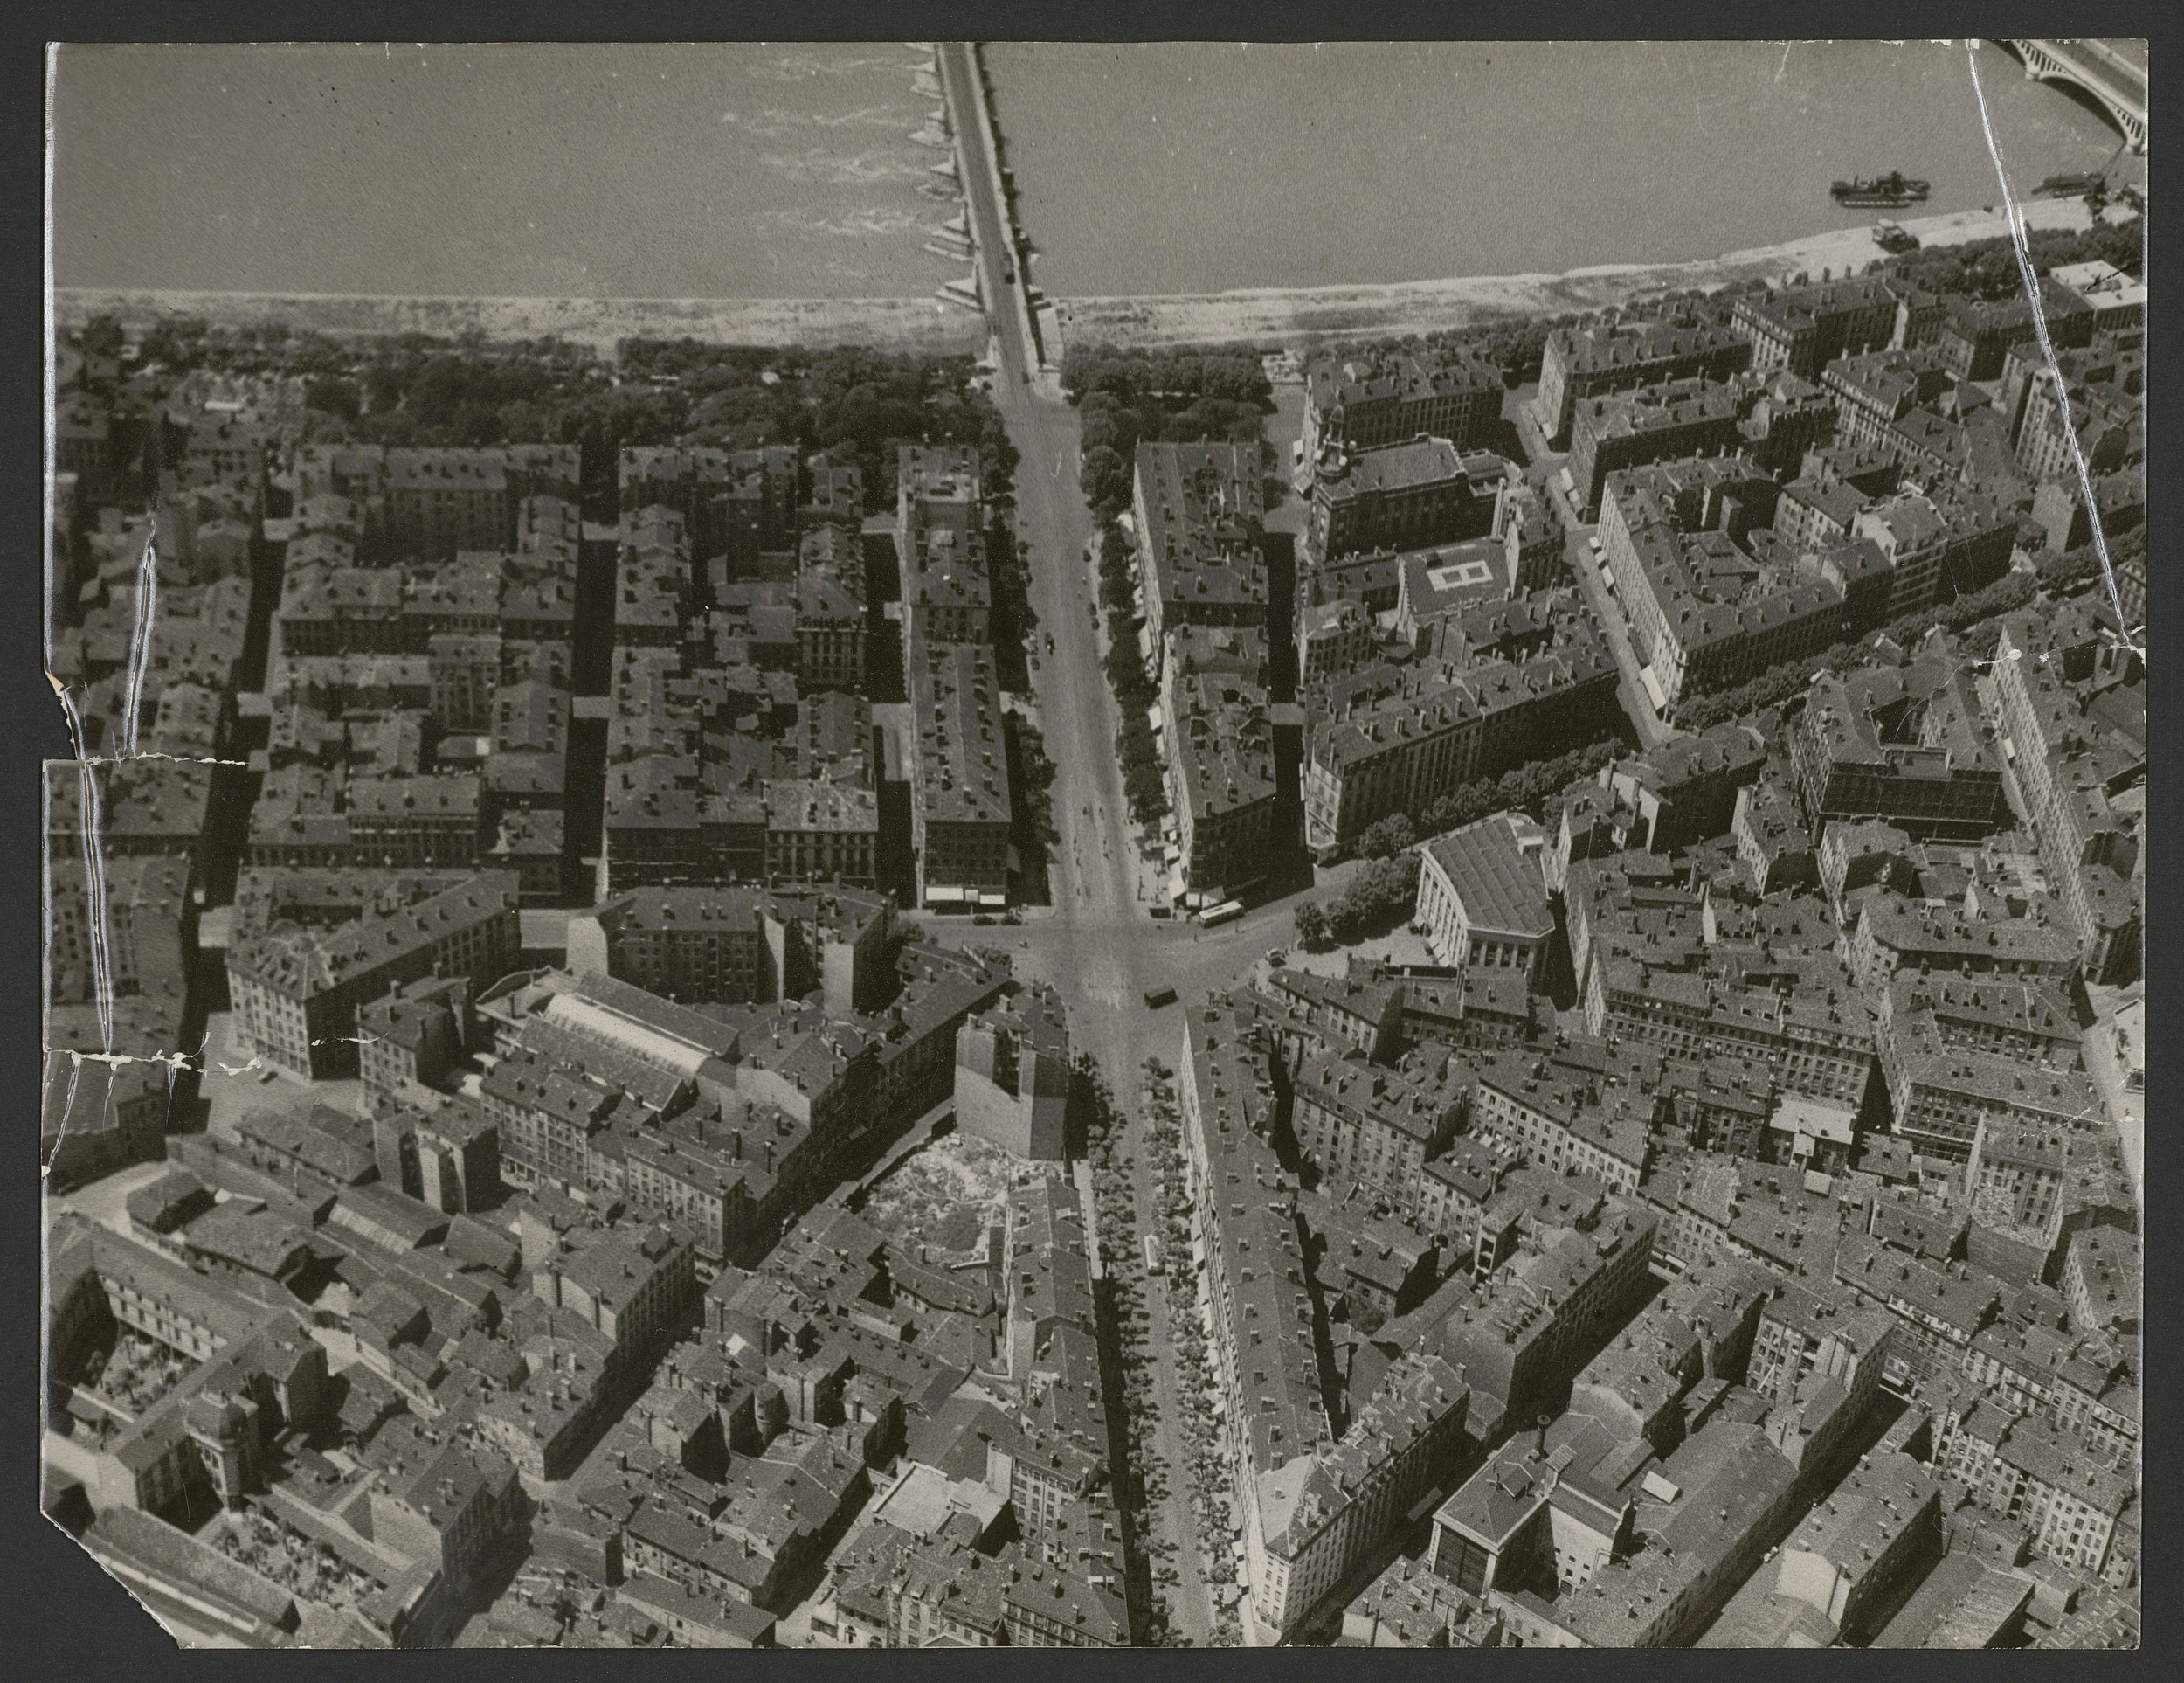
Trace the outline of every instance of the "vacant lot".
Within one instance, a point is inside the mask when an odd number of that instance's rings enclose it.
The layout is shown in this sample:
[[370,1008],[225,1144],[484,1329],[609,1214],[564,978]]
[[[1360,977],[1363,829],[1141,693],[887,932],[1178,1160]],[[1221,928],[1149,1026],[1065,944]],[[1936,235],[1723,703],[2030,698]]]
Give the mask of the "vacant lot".
[[952,1132],[930,1142],[872,1190],[863,1215],[875,1226],[908,1244],[923,1244],[932,1252],[969,1253],[976,1250],[986,1225],[1004,1214],[1007,1190],[1023,1167],[998,1146]]

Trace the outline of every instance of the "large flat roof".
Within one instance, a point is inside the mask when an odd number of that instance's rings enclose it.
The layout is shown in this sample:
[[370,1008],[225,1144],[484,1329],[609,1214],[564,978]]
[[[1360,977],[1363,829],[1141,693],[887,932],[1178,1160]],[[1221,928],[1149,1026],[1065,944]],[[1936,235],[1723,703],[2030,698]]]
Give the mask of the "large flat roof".
[[1538,856],[1521,848],[1515,820],[1501,814],[1436,838],[1427,847],[1429,856],[1448,879],[1473,929],[1542,938],[1552,933],[1553,919]]

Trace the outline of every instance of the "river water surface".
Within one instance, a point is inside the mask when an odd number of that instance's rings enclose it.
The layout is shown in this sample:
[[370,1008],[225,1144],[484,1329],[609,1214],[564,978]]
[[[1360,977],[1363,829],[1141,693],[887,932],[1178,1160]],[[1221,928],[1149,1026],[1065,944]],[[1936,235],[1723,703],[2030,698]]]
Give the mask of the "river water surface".
[[[1911,215],[1974,210],[2000,199],[1962,45],[1866,43],[1323,45],[994,45],[987,49],[997,111],[1044,288],[1063,297],[1387,282],[1695,260],[1869,223],[1885,212],[1841,210],[1828,192],[1834,178],[1897,170],[1931,180],[1932,197]],[[2016,190],[2056,172],[2098,170],[2117,151],[2117,132],[2058,88],[2027,80],[2015,61],[1989,44],[1978,55],[1990,114]]]
[[[790,298],[923,297],[964,268],[923,248],[954,205],[933,196],[936,152],[911,139],[937,102],[913,81],[920,53],[902,45],[71,47],[59,52],[54,86],[54,278],[61,287],[504,296]],[[1725,45],[992,45],[996,108],[1047,290],[1077,296],[1390,281],[1695,259],[1873,219],[1831,203],[1832,177],[1898,168],[1932,180],[1929,212],[1978,208],[1998,196],[1962,48],[1939,44]],[[1996,131],[2021,188],[2054,171],[2098,169],[2116,149],[2104,121],[1987,46],[1980,53]]]
[[924,55],[895,44],[658,45],[65,47],[54,73],[54,267],[59,287],[523,297],[865,297],[924,295],[966,268],[923,249],[956,206],[925,191],[945,154],[912,142],[941,101],[916,90],[913,72]]

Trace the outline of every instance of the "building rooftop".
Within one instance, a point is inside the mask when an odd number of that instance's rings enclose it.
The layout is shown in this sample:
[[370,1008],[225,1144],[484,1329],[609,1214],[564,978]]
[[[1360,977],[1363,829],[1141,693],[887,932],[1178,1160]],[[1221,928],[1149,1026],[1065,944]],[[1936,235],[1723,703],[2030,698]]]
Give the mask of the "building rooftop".
[[1542,873],[1545,837],[1536,826],[1515,814],[1501,814],[1437,837],[1428,843],[1425,851],[1460,900],[1473,932],[1541,940],[1552,934],[1554,924]]
[[483,872],[411,904],[321,929],[275,930],[238,942],[228,953],[230,973],[250,976],[282,993],[307,997],[330,990],[480,925],[514,914],[518,905],[518,879],[509,872]]
[[1232,444],[1140,444],[1137,455],[1137,488],[1142,529],[1137,534],[1138,550],[1150,566],[1149,585],[1163,603],[1176,605],[1163,614],[1164,620],[1184,621],[1197,614],[1265,604],[1268,589],[1265,563],[1258,546],[1264,511],[1262,482],[1254,450]]
[[914,658],[909,701],[916,727],[916,776],[911,793],[926,823],[1008,825],[1012,816],[1012,793],[1001,723],[998,682],[990,649],[979,645],[933,643],[924,647],[922,661]]

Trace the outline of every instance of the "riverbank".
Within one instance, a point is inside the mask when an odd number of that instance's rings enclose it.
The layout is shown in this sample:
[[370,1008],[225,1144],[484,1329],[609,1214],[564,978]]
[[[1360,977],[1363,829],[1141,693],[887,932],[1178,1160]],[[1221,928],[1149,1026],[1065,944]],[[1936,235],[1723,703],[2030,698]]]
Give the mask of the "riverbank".
[[448,336],[475,331],[494,340],[554,336],[609,353],[623,337],[692,338],[715,343],[772,347],[859,344],[910,353],[982,352],[987,339],[982,319],[969,310],[932,299],[768,299],[466,298],[56,288],[53,307],[63,326],[108,313],[129,329],[142,329],[164,319],[195,318],[227,329],[279,324],[336,336],[391,336],[411,332]]
[[[1759,278],[1779,285],[1801,274],[1854,274],[1883,254],[1866,228],[1830,231],[1790,242],[1683,264],[1596,266],[1556,274],[1486,276],[1379,286],[1234,291],[1192,296],[1057,300],[1054,314],[1061,343],[1102,343],[1125,347],[1238,343],[1298,344],[1334,336],[1401,334],[1462,327],[1502,318],[1588,311],[1676,291],[1710,290]],[[1899,220],[1927,246],[1948,246],[2001,236],[2008,231],[2000,209]],[[2091,219],[2083,200],[2035,200],[2022,206],[2027,225],[2035,228],[2084,228]]]
[[[597,298],[439,298],[57,288],[54,309],[64,326],[104,312],[138,330],[165,318],[194,317],[226,328],[280,323],[332,335],[482,334],[492,340],[556,336],[607,352],[623,337],[682,337],[757,346],[861,344],[915,354],[983,350],[987,338],[980,317],[934,299],[657,300]],[[1230,291],[1213,294],[1054,300],[1051,314],[1062,347],[1074,341],[1128,346],[1234,343],[1302,344],[1329,337],[1420,332],[1509,317],[1593,310],[1675,291],[1716,288],[1759,278],[1780,284],[1801,273],[1855,273],[1882,254],[1868,230],[1852,228],[1686,264],[1598,266],[1559,274],[1474,277],[1381,286]],[[2004,216],[1982,211],[1902,221],[1927,246],[1966,243],[2006,233]],[[2032,200],[2023,209],[2034,228],[2085,228],[2091,217],[2083,200]]]

